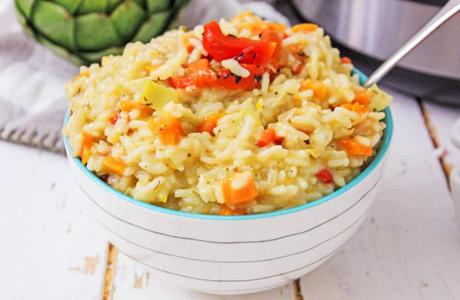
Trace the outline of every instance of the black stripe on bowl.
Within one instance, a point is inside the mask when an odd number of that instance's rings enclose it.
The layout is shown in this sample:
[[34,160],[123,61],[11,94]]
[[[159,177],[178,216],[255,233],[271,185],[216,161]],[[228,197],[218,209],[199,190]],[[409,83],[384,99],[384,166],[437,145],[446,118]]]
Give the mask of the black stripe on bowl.
[[317,228],[330,222],[344,214],[350,210],[354,207],[366,197],[378,184],[381,180],[382,176],[381,176],[368,191],[367,191],[354,203],[343,211],[327,220],[320,223],[303,231],[287,235],[269,239],[252,241],[212,241],[187,237],[173,235],[165,233],[158,232],[138,225],[122,219],[115,215],[110,212],[104,208],[91,197],[83,188],[79,183],[81,189],[92,202],[102,210],[114,218],[122,222],[149,232],[178,239],[189,240],[206,243],[221,244],[234,244],[257,243],[263,243],[270,242],[294,236],[303,234]]
[[362,214],[354,221],[344,229],[338,233],[327,239],[309,248],[292,253],[276,257],[265,259],[245,261],[230,261],[210,260],[194,258],[168,253],[164,252],[141,245],[126,238],[113,231],[98,220],[96,221],[104,228],[115,236],[125,241],[126,242],[149,251],[162,255],[174,257],[186,260],[203,262],[212,263],[223,263],[228,264],[233,263],[233,264],[256,263],[277,260],[290,257],[310,251],[340,236],[346,232],[355,225],[362,219],[366,216],[368,210],[367,208],[363,214]]
[[234,282],[247,282],[263,280],[272,278],[276,277],[285,276],[287,277],[288,274],[296,272],[306,268],[315,264],[323,260],[325,260],[332,256],[335,252],[347,242],[347,239],[332,251],[318,259],[314,261],[300,267],[284,272],[263,277],[247,279],[213,279],[196,277],[178,273],[172,272],[165,270],[152,266],[133,257],[129,255],[122,251],[121,252],[125,255],[138,263],[156,271],[176,276],[194,280],[210,282],[224,282],[222,283],[229,282],[227,283]]

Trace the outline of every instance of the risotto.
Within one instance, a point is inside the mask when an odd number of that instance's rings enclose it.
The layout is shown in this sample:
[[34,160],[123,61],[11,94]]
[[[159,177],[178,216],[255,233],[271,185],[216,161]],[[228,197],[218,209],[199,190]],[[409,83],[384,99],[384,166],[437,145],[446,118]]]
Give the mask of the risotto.
[[146,44],[136,43],[127,45],[122,55],[105,57],[100,64],[81,68],[80,74],[68,84],[66,91],[70,104],[70,116],[64,129],[74,156],[79,157],[84,165],[112,187],[140,201],[177,210],[196,213],[230,215],[260,213],[291,207],[313,201],[343,186],[357,175],[374,156],[385,127],[383,111],[392,98],[376,86],[366,89],[360,86],[357,75],[353,75],[352,62],[331,45],[330,38],[315,24],[301,24],[288,28],[282,24],[266,22],[246,11],[231,20],[212,21],[187,32],[186,28],[170,31]]

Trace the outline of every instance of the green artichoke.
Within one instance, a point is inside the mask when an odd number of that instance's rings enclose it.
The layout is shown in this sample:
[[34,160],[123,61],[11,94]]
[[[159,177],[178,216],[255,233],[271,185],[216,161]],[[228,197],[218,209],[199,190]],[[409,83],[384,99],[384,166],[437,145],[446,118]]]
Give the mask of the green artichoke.
[[140,41],[145,43],[154,37],[163,33],[171,24],[180,9],[185,5],[188,0],[15,0],[18,17],[25,30],[39,42],[52,50],[57,54],[64,57],[77,65],[99,62],[102,57],[108,55],[116,55],[121,53],[125,44],[129,42]]

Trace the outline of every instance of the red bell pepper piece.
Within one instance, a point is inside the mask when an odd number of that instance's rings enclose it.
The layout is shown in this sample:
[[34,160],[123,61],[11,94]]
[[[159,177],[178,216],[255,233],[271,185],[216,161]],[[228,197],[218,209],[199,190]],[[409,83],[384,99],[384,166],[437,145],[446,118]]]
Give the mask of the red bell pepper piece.
[[219,61],[232,58],[237,59],[240,63],[249,64],[265,64],[269,63],[277,50],[279,46],[279,41],[274,39],[271,33],[266,39],[257,40],[253,40],[245,38],[239,38],[232,36],[228,36],[224,35],[216,21],[212,21],[204,26],[203,41],[203,47],[209,54],[213,58]]
[[222,68],[216,71],[212,70],[209,65],[209,61],[206,59],[201,59],[198,61],[189,65],[187,69],[188,73],[184,76],[180,77],[174,77],[169,79],[170,85],[176,88],[185,88],[191,86],[198,88],[211,88],[232,89],[232,90],[239,89],[250,90],[259,86],[262,74],[267,68],[262,66],[242,64],[240,64],[250,72],[250,76],[243,78],[235,76],[227,69]]
[[272,128],[268,128],[262,133],[257,142],[257,146],[262,147],[269,146],[267,145],[274,144],[281,144],[284,138],[285,137],[277,136],[276,131]]
[[315,174],[319,181],[323,182],[321,183],[329,184],[333,182],[333,177],[331,173],[328,169],[323,169]]

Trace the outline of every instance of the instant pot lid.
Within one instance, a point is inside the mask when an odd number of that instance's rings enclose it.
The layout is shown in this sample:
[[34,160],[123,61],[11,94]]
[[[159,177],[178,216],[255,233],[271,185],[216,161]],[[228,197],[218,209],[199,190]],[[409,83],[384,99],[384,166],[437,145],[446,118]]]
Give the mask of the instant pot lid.
[[403,1],[409,1],[416,2],[429,5],[442,6],[448,2],[448,0],[400,0]]
[[[442,75],[434,75],[431,73],[422,72],[410,67],[396,67],[383,79],[382,84],[405,93],[425,99],[456,105],[460,105],[460,80]],[[334,35],[326,29],[327,33],[331,35],[335,45],[340,49],[342,55],[350,57],[358,68],[368,74],[372,73],[382,62],[383,59],[390,56],[392,52],[380,59],[373,55],[364,55],[336,39]],[[306,18],[301,11],[297,10],[295,2],[309,2],[309,6],[316,2],[317,10],[322,1],[312,0],[307,0],[303,1],[297,0],[279,1],[278,8],[289,18],[292,24],[308,21],[316,22],[323,26],[320,22],[314,19]],[[424,0],[416,2],[424,2],[425,5],[433,5],[442,6],[447,0]],[[460,77],[460,58],[457,58],[457,64],[459,69],[456,73],[457,77]],[[414,2],[417,0],[381,0],[382,2],[389,1],[395,1]],[[328,5],[337,2],[336,0],[328,0]],[[355,2],[372,2],[376,0],[363,0]],[[436,55],[442,55],[440,51],[436,51]],[[442,42],[441,50],[446,47]],[[350,2],[350,0],[338,0],[345,2]],[[460,35],[457,28],[457,36],[460,38]],[[453,49],[458,49],[458,46],[454,46]],[[337,24],[339,22],[335,21],[331,23]],[[429,58],[424,57],[427,62]],[[458,21],[460,25],[460,17]],[[414,28],[414,32],[418,30]],[[460,51],[456,55],[460,55]]]
[[[375,59],[383,60],[387,58],[398,49],[437,13],[446,0],[330,0],[326,1],[320,0],[291,0],[292,4],[303,18],[318,23],[337,41],[351,49],[357,51]],[[460,43],[460,17],[454,17],[405,58],[399,65],[405,68],[431,75],[460,80],[460,52],[457,47]]]

